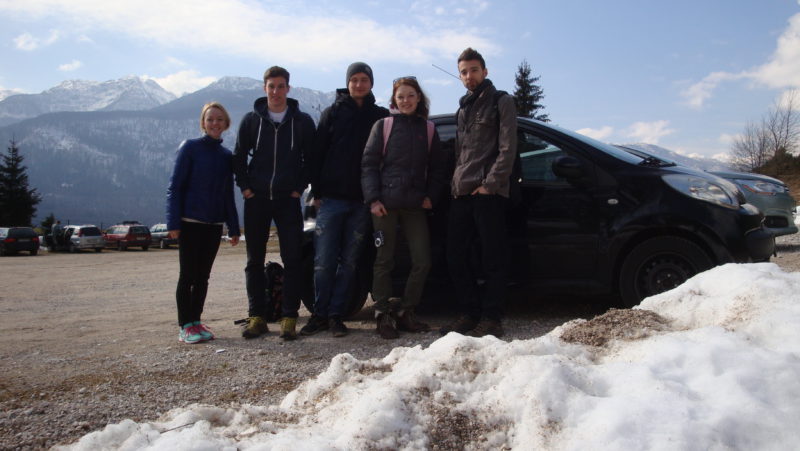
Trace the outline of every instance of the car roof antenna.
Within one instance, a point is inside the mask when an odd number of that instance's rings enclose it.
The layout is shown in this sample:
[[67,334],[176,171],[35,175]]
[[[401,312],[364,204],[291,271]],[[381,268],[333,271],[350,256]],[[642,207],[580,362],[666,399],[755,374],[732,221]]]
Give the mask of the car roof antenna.
[[432,64],[432,66],[449,75],[455,78],[460,80],[461,79],[457,76],[440,67],[435,64]]

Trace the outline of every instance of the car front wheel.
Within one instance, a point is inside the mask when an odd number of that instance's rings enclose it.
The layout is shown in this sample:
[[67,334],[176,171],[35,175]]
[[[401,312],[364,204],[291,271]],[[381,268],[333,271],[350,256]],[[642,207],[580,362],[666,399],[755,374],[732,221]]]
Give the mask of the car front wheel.
[[691,241],[683,238],[671,236],[663,236],[649,239],[636,246],[628,255],[623,262],[619,277],[619,285],[621,300],[626,307],[632,307],[638,304],[647,297],[667,291],[680,285],[693,276],[714,266],[712,261],[703,249]]

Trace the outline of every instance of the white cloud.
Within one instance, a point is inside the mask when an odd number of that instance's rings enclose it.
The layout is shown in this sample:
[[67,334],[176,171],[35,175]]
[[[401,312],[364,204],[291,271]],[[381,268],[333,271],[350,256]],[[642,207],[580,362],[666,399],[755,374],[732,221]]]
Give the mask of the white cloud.
[[646,122],[636,122],[629,127],[627,131],[627,136],[635,139],[639,142],[653,144],[657,144],[661,138],[674,132],[676,130],[667,128],[670,122],[666,120],[658,120],[660,121]]
[[726,145],[730,145],[741,135],[737,134],[730,134],[724,133],[719,136],[718,141],[723,144]]
[[49,36],[43,39],[36,37],[29,33],[24,33],[13,39],[15,45],[17,49],[27,51],[32,51],[44,46],[47,46],[57,41],[60,34],[57,30],[51,30]]
[[217,77],[209,76],[201,77],[197,71],[193,70],[186,70],[168,75],[164,77],[152,77],[145,75],[141,78],[147,79],[151,79],[155,81],[166,90],[178,96],[196,91],[205,87],[217,80]]
[[796,14],[789,19],[789,24],[777,41],[775,50],[766,63],[752,69],[738,73],[720,72],[713,72],[700,81],[682,92],[682,96],[686,98],[687,104],[691,107],[697,109],[701,108],[706,100],[710,98],[714,89],[723,81],[749,79],[772,88],[800,88],[800,14]]
[[[170,48],[189,48],[226,55],[235,54],[264,61],[280,61],[284,64],[311,64],[322,66],[358,60],[373,61],[394,61],[400,54],[411,63],[424,63],[454,58],[464,47],[471,45],[488,53],[500,51],[488,39],[476,36],[475,27],[431,25],[414,22],[401,22],[385,26],[365,16],[345,15],[334,10],[302,9],[290,13],[248,0],[232,0],[222,3],[215,0],[176,1],[168,2],[149,0],[134,2],[109,2],[105,0],[76,0],[66,3],[61,0],[39,0],[35,2],[0,2],[0,13],[26,14],[42,19],[55,19],[86,32],[93,30],[109,31]],[[482,8],[487,8],[486,2],[474,2],[471,6],[472,17],[476,17]],[[222,35],[212,30],[226,30]],[[190,34],[185,30],[198,30]]]
[[710,98],[717,85],[724,81],[740,79],[746,77],[748,73],[742,73],[736,74],[725,72],[713,72],[707,76],[701,81],[689,87],[681,93],[686,100],[687,105],[694,109],[699,109],[703,107],[704,102]]
[[74,60],[69,63],[66,63],[58,66],[58,70],[61,71],[73,71],[83,66],[82,62],[78,60]]
[[753,76],[756,80],[772,88],[800,88],[800,14],[795,14],[789,21],[789,26],[778,39],[777,46],[769,61],[754,71]]
[[609,126],[604,126],[599,129],[584,128],[577,130],[577,132],[586,136],[599,140],[607,140],[609,136],[611,136],[614,131],[613,127]]

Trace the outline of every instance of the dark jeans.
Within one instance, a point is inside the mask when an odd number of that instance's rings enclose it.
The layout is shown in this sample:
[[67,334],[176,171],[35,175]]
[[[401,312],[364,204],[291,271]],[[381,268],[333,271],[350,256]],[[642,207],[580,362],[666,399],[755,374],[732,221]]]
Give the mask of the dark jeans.
[[266,296],[266,278],[264,274],[267,242],[269,237],[270,224],[274,221],[278,231],[280,254],[284,269],[282,312],[283,317],[297,317],[300,300],[300,287],[302,282],[301,253],[303,225],[300,202],[299,198],[287,198],[271,200],[264,196],[257,195],[244,201],[244,220],[247,256],[247,264],[245,269],[247,294],[249,304],[248,315],[266,317],[271,309]]
[[200,321],[206,297],[210,273],[221,241],[222,225],[204,224],[182,221],[180,234],[178,239],[180,270],[176,293],[179,326],[196,321]]
[[397,224],[401,224],[408,244],[412,262],[412,268],[406,282],[404,294],[399,305],[395,307],[398,311],[407,310],[413,310],[420,302],[425,282],[431,266],[431,255],[427,215],[426,209],[394,209],[388,210],[388,214],[381,217],[372,216],[374,230],[383,232],[385,244],[377,249],[373,272],[372,296],[375,303],[375,311],[387,314],[390,310],[389,298],[392,294],[392,279],[391,275],[394,268],[397,237]]
[[[507,293],[507,266],[508,254],[507,233],[505,221],[507,199],[497,195],[472,195],[459,197],[451,201],[449,217],[447,254],[448,258],[448,266],[462,313],[468,315],[477,320],[485,317],[494,320],[501,320]],[[471,248],[476,241],[479,246],[481,268],[473,268]],[[482,298],[478,289],[477,279],[480,269],[485,280],[485,290]]]
[[340,316],[345,314],[355,275],[357,263],[362,252],[365,235],[369,227],[370,215],[368,207],[361,202],[328,198],[324,198],[316,219],[314,272],[315,294],[314,315],[324,318]]

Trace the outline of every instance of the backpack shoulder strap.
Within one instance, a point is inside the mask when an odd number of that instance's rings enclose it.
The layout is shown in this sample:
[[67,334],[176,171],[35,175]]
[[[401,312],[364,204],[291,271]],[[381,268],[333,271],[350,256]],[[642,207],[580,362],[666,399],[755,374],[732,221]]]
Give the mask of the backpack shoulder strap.
[[393,124],[393,116],[389,116],[383,119],[383,150],[382,155],[385,156],[386,152],[386,148]]
[[426,121],[427,131],[427,137],[428,151],[430,154],[433,137],[434,135],[435,125],[432,121],[428,120]]

